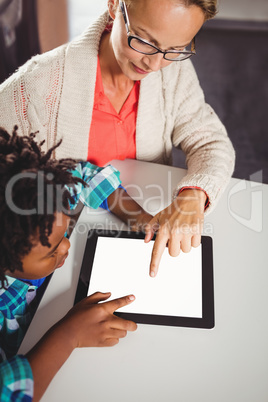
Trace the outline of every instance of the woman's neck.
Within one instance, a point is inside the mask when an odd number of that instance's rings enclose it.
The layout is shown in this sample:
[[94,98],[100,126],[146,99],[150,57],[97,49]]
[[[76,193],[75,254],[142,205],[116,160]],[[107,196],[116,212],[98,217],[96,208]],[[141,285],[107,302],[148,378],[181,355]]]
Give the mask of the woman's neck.
[[110,37],[111,37],[111,33],[104,33],[101,39],[99,54],[100,65],[102,77],[103,85],[108,87],[112,89],[113,88],[122,91],[128,90],[132,88],[134,84],[134,82],[124,75],[121,69],[116,60],[113,50]]
[[125,76],[122,71],[116,60],[113,50],[110,38],[110,33],[104,33],[101,40],[99,54],[99,58],[101,71],[102,81],[103,86],[105,95],[107,96],[117,113],[119,113],[134,85],[134,81]]

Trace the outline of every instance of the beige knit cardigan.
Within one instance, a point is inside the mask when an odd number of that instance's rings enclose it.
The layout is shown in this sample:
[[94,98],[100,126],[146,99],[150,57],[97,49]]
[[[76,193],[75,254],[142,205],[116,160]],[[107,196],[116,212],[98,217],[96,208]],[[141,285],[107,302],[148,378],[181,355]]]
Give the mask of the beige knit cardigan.
[[[14,125],[18,124],[21,135],[39,131],[37,139],[46,139],[47,148],[63,137],[63,142],[57,151],[57,157],[70,157],[86,159],[94,98],[98,52],[100,39],[108,19],[108,12],[104,14],[80,36],[71,42],[42,55],[35,56],[24,65],[0,86],[0,126],[11,132]],[[136,130],[136,158],[140,160],[164,164],[172,164],[172,145],[179,147],[185,152],[188,170],[187,174],[177,187],[176,191],[183,186],[197,186],[203,188],[210,197],[210,210],[212,210],[228,182],[233,171],[234,163],[234,151],[225,129],[210,106],[206,104],[195,72],[191,62],[187,60],[182,62],[175,62],[160,71],[151,73],[141,81]]]

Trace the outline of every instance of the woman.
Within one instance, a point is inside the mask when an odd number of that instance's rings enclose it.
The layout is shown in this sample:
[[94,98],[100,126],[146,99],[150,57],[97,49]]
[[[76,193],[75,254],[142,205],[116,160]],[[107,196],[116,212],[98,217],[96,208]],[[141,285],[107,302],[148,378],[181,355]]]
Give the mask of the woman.
[[154,230],[159,229],[154,247],[150,270],[152,276],[156,276],[161,256],[167,243],[170,255],[177,256],[181,250],[185,252],[199,245],[205,209],[211,211],[225,188],[233,171],[234,161],[234,151],[223,126],[211,108],[206,104],[189,56],[195,53],[194,38],[204,22],[216,14],[216,0],[130,0],[126,1],[108,0],[108,10],[76,40],[50,52],[32,59],[0,87],[0,123],[9,132],[16,123],[24,134],[39,130],[39,139],[46,138],[49,147],[62,137],[64,141],[56,157],[71,157],[89,160],[94,163],[102,165],[113,159],[135,158],[142,160],[167,164],[172,162],[171,155],[172,145],[179,147],[186,153],[188,173],[175,189],[173,202],[168,208],[156,215],[147,227],[146,243],[153,236]]

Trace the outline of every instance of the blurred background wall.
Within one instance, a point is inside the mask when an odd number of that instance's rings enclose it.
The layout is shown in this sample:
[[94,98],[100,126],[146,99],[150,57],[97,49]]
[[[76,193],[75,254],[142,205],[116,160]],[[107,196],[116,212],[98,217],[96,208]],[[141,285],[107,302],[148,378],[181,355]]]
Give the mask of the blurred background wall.
[[[246,20],[253,21],[268,21],[268,0],[219,0],[219,13],[217,17],[219,19]],[[84,29],[85,29],[89,22],[93,21],[100,13],[106,9],[107,0],[68,0],[69,14],[70,38],[72,38],[79,34]]]
[[24,63],[31,57],[36,54],[45,52],[68,41],[69,37],[68,0],[0,0],[0,83],[17,69],[16,68]]
[[41,52],[53,49],[61,44],[66,43],[69,39],[69,21],[68,14],[69,16],[68,4],[67,0],[35,0],[37,3],[37,10],[38,32],[39,40],[41,48]]

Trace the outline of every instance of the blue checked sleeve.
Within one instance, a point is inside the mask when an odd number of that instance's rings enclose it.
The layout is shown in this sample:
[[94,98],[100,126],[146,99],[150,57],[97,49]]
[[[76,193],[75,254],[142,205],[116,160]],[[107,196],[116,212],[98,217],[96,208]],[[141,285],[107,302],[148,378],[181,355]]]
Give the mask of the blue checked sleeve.
[[[109,210],[107,199],[105,199],[100,205],[99,207],[104,209],[110,212],[110,208]],[[126,193],[126,189],[121,185],[120,184],[118,188],[122,188]]]
[[23,355],[17,355],[12,358],[1,363],[0,366],[0,398],[1,402],[17,401],[21,401],[25,402],[32,401],[33,395],[33,377],[31,367],[28,361]]
[[74,208],[77,204],[79,200],[85,205],[92,208],[97,209],[109,195],[113,193],[121,184],[120,175],[119,171],[109,164],[107,167],[102,168],[95,166],[88,162],[81,162],[77,164],[76,169],[72,171],[73,175],[84,180],[89,186],[85,186],[81,183],[79,183],[74,187],[76,188],[68,187],[68,189],[74,201],[74,205],[71,207]]

